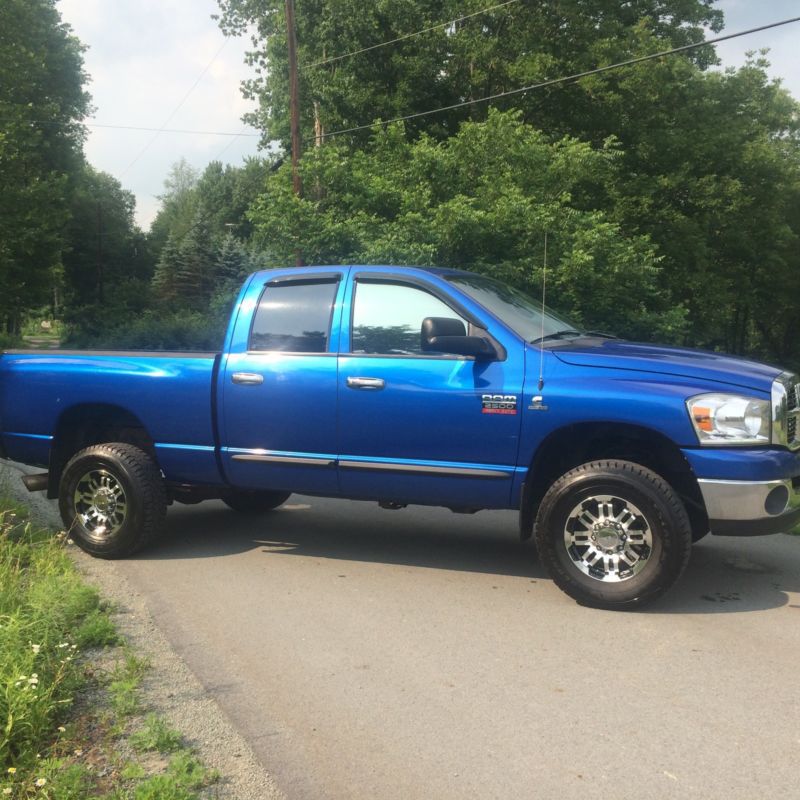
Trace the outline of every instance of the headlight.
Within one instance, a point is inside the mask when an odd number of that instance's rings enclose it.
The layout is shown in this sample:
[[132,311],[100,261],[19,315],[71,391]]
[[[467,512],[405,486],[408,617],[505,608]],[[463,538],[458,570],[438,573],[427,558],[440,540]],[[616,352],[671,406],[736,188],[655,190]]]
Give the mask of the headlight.
[[687,401],[687,406],[690,417],[701,444],[718,445],[722,444],[745,445],[763,444],[771,442],[771,401],[730,394],[712,393],[695,396]]

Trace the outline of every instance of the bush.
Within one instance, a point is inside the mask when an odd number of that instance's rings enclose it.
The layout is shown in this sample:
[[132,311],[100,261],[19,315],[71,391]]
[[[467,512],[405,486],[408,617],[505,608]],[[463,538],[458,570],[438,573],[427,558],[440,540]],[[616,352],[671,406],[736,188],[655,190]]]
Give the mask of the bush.
[[227,321],[215,315],[208,315],[192,311],[182,310],[164,314],[149,311],[136,319],[95,334],[73,329],[68,334],[63,346],[78,349],[131,349],[154,350],[216,351],[221,349]]
[[12,349],[16,347],[20,346],[21,342],[17,337],[1,332],[0,333],[0,351],[7,349]]

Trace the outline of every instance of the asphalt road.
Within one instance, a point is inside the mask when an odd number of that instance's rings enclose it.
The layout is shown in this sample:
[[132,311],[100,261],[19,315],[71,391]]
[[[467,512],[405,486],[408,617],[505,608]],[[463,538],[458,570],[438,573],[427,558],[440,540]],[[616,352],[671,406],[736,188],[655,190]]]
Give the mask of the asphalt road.
[[742,540],[709,538],[698,545],[679,587],[647,610],[632,613],[604,612],[580,607],[554,587],[536,561],[533,548],[518,541],[514,514],[484,512],[468,518],[437,509],[382,510],[371,504],[293,497],[284,508],[254,519],[239,516],[216,502],[171,509],[164,539],[141,556],[112,564],[145,598],[159,626],[246,739],[289,798],[402,799],[526,798],[594,800],[800,798],[797,766],[800,743],[800,537],[779,536]]

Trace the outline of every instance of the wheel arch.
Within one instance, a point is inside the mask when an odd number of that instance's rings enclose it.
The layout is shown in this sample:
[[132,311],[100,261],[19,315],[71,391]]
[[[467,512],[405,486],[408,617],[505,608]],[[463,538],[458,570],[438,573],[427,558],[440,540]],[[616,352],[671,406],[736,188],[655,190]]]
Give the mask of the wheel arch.
[[550,433],[540,444],[533,456],[521,497],[520,512],[520,535],[523,540],[532,536],[536,510],[547,489],[559,477],[580,464],[603,459],[618,459],[637,463],[660,475],[678,494],[686,509],[693,532],[704,533],[708,531],[708,519],[697,479],[689,463],[677,445],[664,434],[645,426],[615,422],[586,422],[565,426]]
[[58,497],[60,480],[65,466],[73,455],[83,449],[92,445],[110,442],[120,442],[133,445],[146,452],[158,464],[154,440],[141,420],[129,410],[119,405],[103,403],[86,403],[73,406],[64,410],[57,421],[51,446],[47,497],[52,499]]

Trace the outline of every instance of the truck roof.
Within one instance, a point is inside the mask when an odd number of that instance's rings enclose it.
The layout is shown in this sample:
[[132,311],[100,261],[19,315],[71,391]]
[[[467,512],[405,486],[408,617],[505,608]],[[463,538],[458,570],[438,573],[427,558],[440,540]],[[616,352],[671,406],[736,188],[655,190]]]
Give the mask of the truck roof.
[[290,266],[260,270],[256,274],[265,276],[276,272],[283,272],[288,269],[309,270],[340,269],[362,269],[371,271],[386,272],[401,274],[405,272],[424,272],[441,277],[461,275],[472,275],[476,274],[468,271],[448,267],[432,266],[401,265],[365,264],[318,264],[295,267]]

